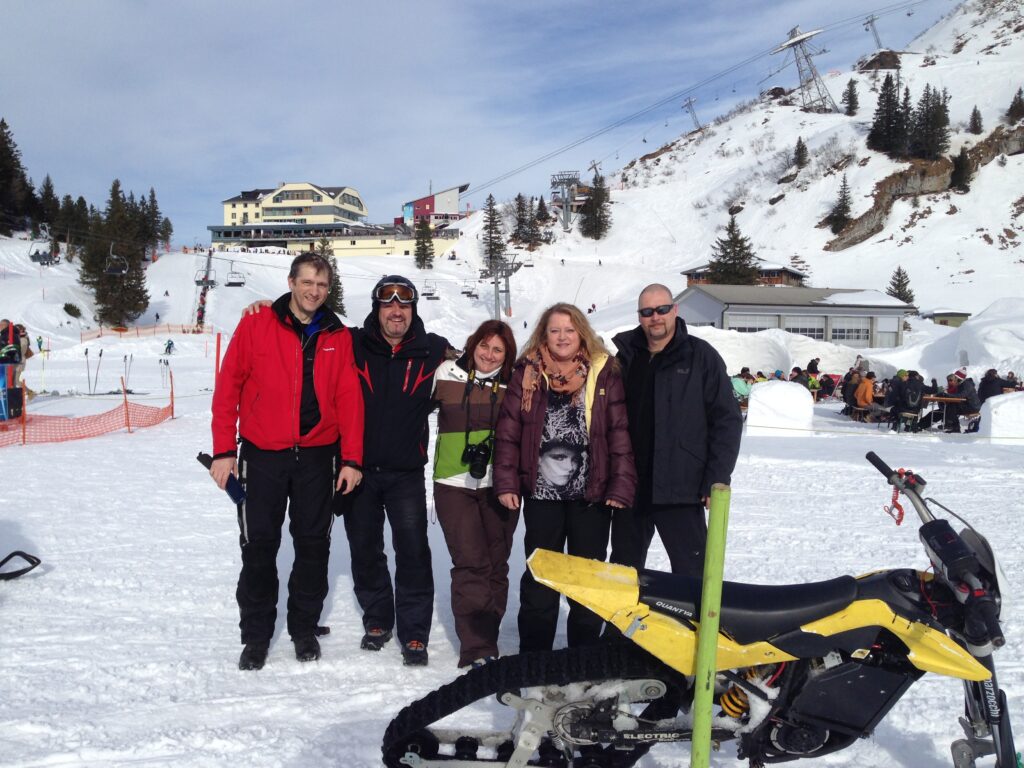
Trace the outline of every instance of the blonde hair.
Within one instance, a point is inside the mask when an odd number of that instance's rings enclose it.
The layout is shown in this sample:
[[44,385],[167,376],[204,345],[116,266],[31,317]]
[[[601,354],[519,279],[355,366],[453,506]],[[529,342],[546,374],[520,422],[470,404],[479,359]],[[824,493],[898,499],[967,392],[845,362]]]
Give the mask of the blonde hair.
[[567,315],[580,338],[581,348],[588,359],[592,359],[596,355],[602,353],[611,356],[600,336],[596,333],[579,308],[569,303],[556,303],[545,310],[538,320],[533,331],[520,356],[521,360],[534,354],[545,344],[547,327],[552,315],[557,313]]

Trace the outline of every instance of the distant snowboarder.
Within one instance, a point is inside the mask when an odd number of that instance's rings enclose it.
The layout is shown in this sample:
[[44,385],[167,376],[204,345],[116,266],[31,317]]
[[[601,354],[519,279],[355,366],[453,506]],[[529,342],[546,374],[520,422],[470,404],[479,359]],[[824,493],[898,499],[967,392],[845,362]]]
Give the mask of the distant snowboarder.
[[169,339],[166,343],[164,349],[164,355],[169,355],[173,354],[175,346],[173,340]]

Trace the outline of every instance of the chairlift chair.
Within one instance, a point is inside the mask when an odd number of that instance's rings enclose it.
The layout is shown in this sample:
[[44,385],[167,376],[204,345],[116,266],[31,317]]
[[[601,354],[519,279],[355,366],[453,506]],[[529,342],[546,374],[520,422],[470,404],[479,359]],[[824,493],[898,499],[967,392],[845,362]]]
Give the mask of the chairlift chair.
[[460,290],[460,293],[468,296],[472,294],[474,289],[470,285],[468,282],[463,284]]
[[207,288],[215,287],[216,283],[216,272],[212,270],[208,272],[202,268],[196,272],[194,280],[196,286]]
[[245,275],[241,272],[234,271],[233,266],[233,262],[231,262],[229,271],[226,278],[225,286],[230,287],[245,287]]
[[122,277],[128,273],[128,261],[123,257],[114,253],[113,248],[113,241],[110,246],[109,253],[106,261],[104,270],[105,274],[118,277]]

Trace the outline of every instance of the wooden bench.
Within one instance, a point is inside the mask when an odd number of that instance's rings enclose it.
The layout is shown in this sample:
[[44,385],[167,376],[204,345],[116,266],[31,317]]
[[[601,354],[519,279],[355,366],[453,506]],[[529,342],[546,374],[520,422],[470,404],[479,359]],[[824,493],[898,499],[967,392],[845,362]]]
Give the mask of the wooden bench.
[[960,418],[965,420],[966,427],[965,432],[977,432],[980,424],[980,412],[969,412],[960,414]]
[[918,431],[918,423],[920,419],[920,412],[899,412],[895,427],[895,431],[914,432]]
[[851,412],[851,419],[858,422],[866,422],[870,413],[870,408],[852,407]]

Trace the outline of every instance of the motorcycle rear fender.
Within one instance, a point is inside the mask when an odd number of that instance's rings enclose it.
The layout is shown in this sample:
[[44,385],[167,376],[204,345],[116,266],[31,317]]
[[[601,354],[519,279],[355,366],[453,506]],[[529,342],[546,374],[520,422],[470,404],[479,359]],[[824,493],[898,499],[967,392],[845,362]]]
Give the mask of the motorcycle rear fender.
[[[692,675],[695,669],[696,645],[696,622],[681,616],[679,620],[653,611],[639,601],[639,588],[636,568],[581,558],[538,548],[526,561],[535,580],[571,598],[613,625],[635,643],[683,674]],[[873,599],[856,601],[841,611],[801,627],[801,631],[828,636],[871,625],[886,629],[901,639],[909,649],[908,660],[919,669],[967,680],[981,681],[990,678],[988,670],[948,636],[919,622],[900,617],[884,601]],[[797,658],[763,641],[742,645],[719,632],[715,668],[723,670],[789,661]]]

